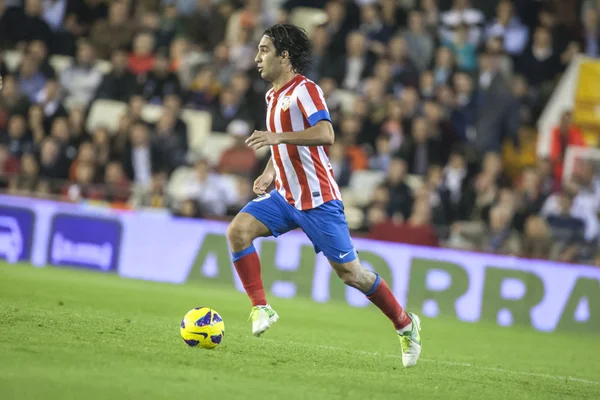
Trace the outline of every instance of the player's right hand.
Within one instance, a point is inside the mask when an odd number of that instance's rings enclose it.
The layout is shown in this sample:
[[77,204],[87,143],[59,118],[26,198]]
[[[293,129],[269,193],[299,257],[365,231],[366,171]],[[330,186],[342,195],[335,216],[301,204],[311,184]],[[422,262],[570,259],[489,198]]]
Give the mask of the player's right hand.
[[258,177],[254,182],[253,189],[254,193],[260,196],[264,195],[269,187],[273,181],[274,177],[273,174],[268,173],[264,173]]

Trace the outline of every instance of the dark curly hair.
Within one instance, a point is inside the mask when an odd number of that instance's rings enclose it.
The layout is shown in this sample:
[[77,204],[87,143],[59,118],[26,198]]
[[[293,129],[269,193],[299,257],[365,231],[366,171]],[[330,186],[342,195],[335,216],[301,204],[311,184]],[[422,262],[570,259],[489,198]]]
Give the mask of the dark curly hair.
[[302,74],[310,67],[311,58],[312,44],[306,32],[303,28],[290,24],[285,23],[275,25],[267,29],[263,34],[271,39],[275,47],[277,56],[282,56],[284,52],[287,52],[293,71],[297,73]]

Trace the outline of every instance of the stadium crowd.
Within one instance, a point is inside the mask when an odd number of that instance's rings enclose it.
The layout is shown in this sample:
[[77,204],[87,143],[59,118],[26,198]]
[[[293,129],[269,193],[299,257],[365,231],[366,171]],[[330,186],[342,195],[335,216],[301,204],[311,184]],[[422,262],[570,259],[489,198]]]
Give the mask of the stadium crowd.
[[[522,128],[534,126],[560,75],[575,55],[600,56],[599,1],[549,0],[328,0],[0,0],[0,38],[2,51],[17,50],[21,63],[11,70],[3,61],[0,68],[4,83],[0,98],[0,188],[14,194],[58,197],[66,201],[97,200],[127,207],[169,208],[174,214],[189,217],[222,217],[236,213],[252,196],[251,185],[268,160],[244,146],[244,139],[256,129],[264,129],[266,82],[262,81],[255,67],[256,44],[266,26],[287,21],[298,6],[322,9],[326,18],[310,30],[315,58],[307,76],[322,86],[335,128],[337,142],[328,150],[335,176],[342,187],[349,187],[356,171],[380,171],[384,176],[363,208],[364,218],[357,230],[375,238],[582,263],[595,263],[600,230],[598,219],[600,192],[593,165],[584,164],[573,181],[562,183],[562,161],[568,144],[586,144],[568,109],[553,133],[552,157],[538,160],[515,175],[505,172],[502,153],[506,142],[520,153]],[[189,148],[189,127],[181,116],[183,108],[210,112],[213,133],[235,137],[234,145],[223,152],[216,163],[211,163]],[[115,131],[100,126],[89,132],[85,123],[91,107],[100,98],[128,103]],[[177,194],[170,191],[170,182],[181,166],[194,166]],[[161,119],[150,123],[141,116],[145,104],[162,105]],[[48,60],[53,55],[73,56],[72,64],[58,72]],[[112,68],[106,72],[97,67],[98,60],[108,60]],[[344,107],[344,93],[353,93],[352,105]]]

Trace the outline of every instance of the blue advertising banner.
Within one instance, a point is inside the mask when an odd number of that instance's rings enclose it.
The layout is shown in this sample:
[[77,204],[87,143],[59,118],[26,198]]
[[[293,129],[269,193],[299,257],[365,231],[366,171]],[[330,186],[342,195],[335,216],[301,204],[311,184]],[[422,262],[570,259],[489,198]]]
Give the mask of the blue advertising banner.
[[117,271],[122,232],[122,226],[119,220],[89,216],[74,215],[58,213],[54,216],[48,246],[48,263],[52,265],[65,266],[73,266],[104,271]]
[[8,206],[0,206],[0,258],[12,263],[20,261],[25,261],[30,259],[35,216],[34,212],[28,209],[24,208]]

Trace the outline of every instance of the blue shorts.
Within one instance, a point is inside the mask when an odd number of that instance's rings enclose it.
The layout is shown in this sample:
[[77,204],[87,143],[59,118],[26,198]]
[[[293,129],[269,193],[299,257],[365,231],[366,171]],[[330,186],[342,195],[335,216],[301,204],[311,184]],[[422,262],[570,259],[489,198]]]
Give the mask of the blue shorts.
[[240,212],[244,212],[253,216],[267,227],[275,237],[297,228],[301,228],[311,241],[317,254],[322,252],[328,260],[341,264],[353,261],[358,257],[349,233],[348,226],[345,216],[343,203],[339,200],[329,201],[316,208],[304,211],[298,210],[286,201],[277,191],[273,189],[270,193],[250,201]]

